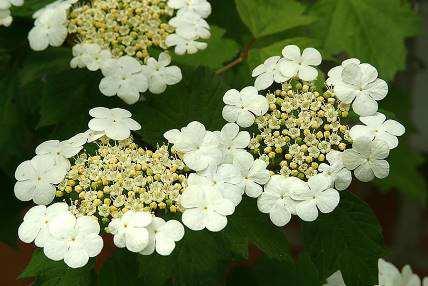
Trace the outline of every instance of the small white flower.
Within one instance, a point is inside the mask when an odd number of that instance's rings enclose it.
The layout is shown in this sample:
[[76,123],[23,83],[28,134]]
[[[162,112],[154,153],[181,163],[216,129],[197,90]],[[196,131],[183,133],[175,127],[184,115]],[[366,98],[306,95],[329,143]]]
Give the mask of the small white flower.
[[64,261],[70,268],[78,268],[86,265],[90,257],[95,257],[101,252],[103,245],[103,240],[99,235],[100,227],[95,217],[83,216],[76,219],[71,213],[68,212],[61,215],[54,217],[48,225],[50,236],[46,241],[44,247],[44,254],[49,258],[56,261],[64,259]]
[[95,71],[102,68],[105,64],[107,60],[111,59],[111,53],[108,49],[103,49],[97,44],[90,44],[85,43],[81,44],[74,45],[72,50],[74,58],[71,60],[70,65],[73,69],[78,67],[81,68],[87,67],[91,71]]
[[188,39],[198,39],[196,38],[208,39],[211,35],[209,30],[210,28],[207,22],[199,15],[191,11],[185,11],[180,13],[169,21],[170,25],[176,28],[175,31],[176,34]]
[[242,153],[246,153],[245,148],[249,146],[250,140],[250,134],[246,131],[239,131],[239,126],[234,123],[228,123],[222,128],[221,132],[216,132],[220,139],[220,146],[223,150],[224,154],[223,163],[232,163],[235,157]]
[[307,81],[312,81],[316,79],[318,75],[318,70],[314,67],[320,65],[322,61],[322,57],[318,50],[311,48],[306,48],[301,54],[300,47],[293,45],[288,45],[283,49],[282,54],[284,58],[279,64],[279,69],[286,77],[291,78],[296,76],[302,80]]
[[102,68],[102,72],[104,76],[99,85],[99,88],[102,93],[107,96],[112,96],[116,95],[126,102],[128,104],[134,104],[140,99],[140,92],[145,92],[148,87],[148,81],[146,76],[142,72],[142,65],[135,58],[128,56],[123,56],[119,58],[107,60]]
[[159,55],[159,59],[158,61],[152,57],[148,58],[146,65],[142,65],[142,70],[143,74],[147,77],[150,92],[157,94],[163,93],[166,89],[167,85],[172,85],[176,84],[182,80],[182,74],[180,68],[176,66],[168,66],[171,62],[171,58],[167,52],[163,52]]
[[67,170],[62,167],[64,166],[57,166],[56,157],[51,155],[37,155],[32,159],[21,163],[16,170],[15,175],[17,182],[15,185],[14,190],[15,195],[19,200],[26,201],[33,200],[35,204],[46,205],[52,202],[55,196],[55,192],[56,190],[55,185],[60,183],[65,177]]
[[170,220],[166,222],[164,219],[158,217],[154,217],[151,224],[147,228],[149,232],[149,242],[144,250],[139,253],[145,255],[150,255],[156,250],[157,253],[161,255],[166,256],[171,254],[175,247],[175,243],[183,238],[185,231],[183,225],[178,221],[174,220]]
[[319,171],[325,176],[331,179],[332,184],[337,190],[341,191],[346,189],[350,186],[352,179],[352,175],[350,171],[344,167],[342,157],[343,153],[335,150],[331,150],[326,156],[326,158],[329,164],[321,163],[319,167]]
[[[401,273],[395,266],[390,263],[383,260],[384,259],[378,259],[379,277],[379,286],[399,285],[406,286],[421,286],[421,279],[417,275],[413,273],[409,265],[404,266]],[[424,278],[424,284],[426,281]]]
[[179,55],[183,55],[187,53],[190,54],[194,54],[198,52],[199,50],[203,50],[207,48],[208,44],[204,42],[200,42],[193,38],[186,38],[182,36],[175,34],[171,34],[166,37],[165,44],[169,47],[174,47],[175,45],[175,53]]
[[102,132],[111,139],[116,140],[123,140],[127,139],[130,135],[132,131],[141,129],[141,125],[130,117],[133,115],[128,111],[123,109],[117,108],[110,109],[103,107],[97,107],[90,110],[89,113],[94,118],[90,120],[88,125],[91,130],[97,132]]
[[169,0],[167,4],[168,4],[168,6],[174,9],[179,9],[178,13],[183,13],[189,11],[193,12],[199,15],[204,18],[207,18],[211,13],[211,6],[209,2],[205,0]]
[[318,209],[323,213],[329,213],[333,211],[337,206],[339,204],[340,198],[338,191],[330,187],[331,185],[331,179],[321,174],[317,174],[317,175],[310,177],[308,181],[309,190],[303,190],[295,195],[295,199],[299,201],[296,205],[296,213],[302,220],[307,221],[313,221],[317,219],[318,215]]
[[129,251],[134,252],[140,252],[144,250],[149,242],[149,232],[147,228],[152,222],[152,215],[148,212],[141,212],[127,211],[122,217],[113,219],[109,224],[108,228],[110,233],[114,235],[114,243],[117,247],[122,248],[126,247]]
[[176,150],[184,154],[183,159],[184,163],[191,169],[197,171],[201,171],[212,165],[218,165],[224,156],[219,148],[220,141],[217,135],[213,132],[207,131],[204,125],[195,121],[190,123],[185,127],[180,130],[176,129],[168,131],[163,136],[171,143]]
[[240,126],[245,128],[251,126],[255,120],[255,116],[260,116],[264,114],[268,111],[269,106],[268,101],[265,96],[258,94],[257,88],[249,86],[251,87],[246,87],[239,92],[238,90],[232,89],[226,92],[223,98],[223,102],[227,105],[223,109],[222,114],[224,119],[229,122],[236,122]]
[[333,84],[335,93],[339,100],[347,104],[352,104],[353,111],[361,116],[367,116],[375,114],[378,109],[378,101],[384,98],[388,92],[388,84],[383,80],[378,78],[378,72],[374,67],[367,63],[359,64],[357,60],[353,59],[344,64],[341,75],[341,80],[338,80],[337,73],[342,68],[338,68],[336,72],[332,72],[333,76],[329,82]]
[[260,211],[264,213],[269,213],[272,223],[280,227],[285,225],[290,221],[291,217],[296,211],[295,207],[296,203],[293,198],[296,193],[302,193],[310,191],[307,184],[301,180],[295,177],[286,177],[279,175],[273,175],[266,185],[264,191],[258,199],[257,204]]
[[185,210],[182,216],[182,221],[189,229],[197,231],[206,228],[210,231],[216,232],[224,229],[227,224],[227,220],[226,216],[233,214],[235,207],[231,201],[223,198],[220,192],[213,188],[206,177],[205,180],[206,185],[202,178],[200,184],[190,185],[183,193],[181,199],[181,204]]
[[66,213],[68,210],[68,205],[65,203],[56,203],[48,207],[41,205],[32,207],[25,215],[23,221],[19,227],[18,232],[18,236],[20,240],[26,243],[30,243],[34,241],[37,247],[43,247],[45,243],[50,236],[48,229],[48,225],[51,220],[56,217]]
[[253,156],[247,152],[245,153],[241,153],[235,157],[233,164],[238,167],[241,173],[245,187],[244,192],[250,197],[257,198],[262,194],[263,190],[262,185],[264,185],[268,182],[270,178],[270,173],[268,169],[267,171],[267,166],[266,162],[260,159],[254,160]]
[[290,77],[283,74],[279,67],[280,67],[281,57],[279,56],[274,56],[266,59],[264,63],[256,67],[252,72],[252,77],[257,77],[254,84],[257,90],[264,90],[271,86],[274,82],[278,83],[282,83],[290,79]]
[[331,276],[327,278],[327,283],[322,286],[346,286],[342,276],[341,271],[336,271],[336,272],[331,275]]
[[0,9],[0,26],[3,26],[7,27],[11,25],[13,21],[13,19],[11,15],[11,13],[9,9]]
[[376,113],[375,115],[363,117],[360,117],[360,121],[366,125],[359,125],[353,126],[350,130],[350,135],[352,138],[354,140],[361,137],[367,137],[372,140],[375,139],[380,139],[386,142],[391,150],[398,146],[398,140],[397,136],[402,136],[405,132],[405,127],[397,121],[393,120],[386,120],[386,116],[381,113]]
[[0,9],[2,9],[2,10],[11,8],[11,6],[22,6],[24,4],[24,0],[0,0]]
[[382,179],[388,176],[389,172],[389,163],[385,160],[389,154],[389,149],[388,145],[385,141],[377,139],[372,141],[364,137],[354,141],[352,149],[345,150],[342,157],[344,165],[348,170],[354,170],[354,174],[357,179],[363,182],[367,182],[372,180],[376,177]]

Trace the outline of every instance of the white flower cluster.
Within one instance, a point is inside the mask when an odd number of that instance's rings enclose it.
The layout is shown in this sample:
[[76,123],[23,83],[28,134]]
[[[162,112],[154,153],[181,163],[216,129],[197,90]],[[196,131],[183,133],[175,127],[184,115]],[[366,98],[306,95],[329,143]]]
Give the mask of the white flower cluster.
[[21,6],[24,4],[24,0],[0,0],[0,26],[5,26],[7,27],[11,25],[13,20],[10,9],[13,6]]
[[[125,20],[136,11],[141,11],[140,5],[161,5],[163,0],[152,3],[148,1],[132,3],[119,4],[112,0],[94,0],[92,4],[96,12],[90,12],[94,19],[77,19],[71,20],[70,12],[80,0],[59,0],[34,13],[33,17],[36,19],[33,27],[28,36],[30,46],[33,50],[40,51],[45,49],[49,46],[58,47],[62,45],[68,37],[75,38],[82,42],[74,45],[72,50],[73,58],[70,64],[71,68],[86,68],[92,71],[101,70],[104,77],[98,86],[104,96],[117,96],[129,104],[134,104],[140,100],[140,94],[148,90],[154,94],[162,94],[168,85],[174,85],[182,80],[182,74],[180,68],[176,66],[170,66],[171,58],[166,48],[175,46],[175,53],[181,55],[187,53],[192,54],[207,47],[207,43],[198,41],[200,39],[208,39],[210,35],[209,26],[205,19],[211,14],[211,5],[205,0],[169,0],[166,4],[167,8],[152,9],[156,14],[161,9],[165,9],[167,14],[170,9],[173,16],[167,23],[158,23],[163,34],[158,36],[143,36],[150,32],[150,22],[153,17],[160,19],[163,15],[151,15],[144,13],[138,18]],[[161,52],[157,60],[149,55],[147,51],[151,45],[157,45],[166,51]],[[113,12],[123,6],[134,10]],[[162,25],[168,25],[176,32],[170,33],[169,28]],[[164,40],[166,47],[163,46],[161,38],[167,33]],[[19,2],[15,0],[0,0],[0,9],[2,1]],[[81,13],[91,10],[88,5]],[[129,26],[117,26],[117,23],[124,23]],[[91,37],[85,40],[82,35]],[[141,39],[135,37],[139,35],[143,35]],[[137,51],[139,49],[144,49],[144,52]],[[99,21],[105,22],[100,25]]]
[[[428,286],[428,277],[425,277],[421,282],[421,278],[414,274],[410,266],[408,265],[404,266],[401,272],[392,264],[382,259],[378,259],[378,284],[374,285],[376,286]],[[341,271],[337,271],[331,275],[323,286],[346,286],[342,276]]]
[[[352,179],[352,171],[357,179],[364,182],[387,177],[389,173],[389,165],[386,160],[390,151],[398,145],[398,137],[405,133],[405,127],[395,120],[386,119],[385,115],[379,112],[377,102],[385,97],[388,91],[386,82],[378,78],[377,70],[372,66],[355,59],[346,60],[341,65],[329,71],[325,91],[317,90],[314,81],[319,73],[315,67],[322,63],[321,55],[315,48],[306,48],[301,54],[299,46],[289,45],[282,50],[283,57],[277,56],[271,57],[253,70],[252,76],[256,78],[254,86],[245,87],[242,91],[233,89],[226,92],[224,98],[223,119],[247,129],[255,124],[259,129],[252,137],[251,149],[255,155],[267,162],[267,168],[274,174],[259,194],[258,205],[261,212],[269,214],[272,222],[279,227],[289,223],[292,214],[298,215],[304,221],[314,221],[318,216],[318,211],[325,213],[333,211],[340,202],[339,192],[348,188]],[[359,115],[361,124],[354,122],[344,124],[339,121],[340,117],[346,118],[351,104],[354,112]],[[352,142],[352,148],[348,145],[344,142]],[[303,181],[307,177],[307,182]]]

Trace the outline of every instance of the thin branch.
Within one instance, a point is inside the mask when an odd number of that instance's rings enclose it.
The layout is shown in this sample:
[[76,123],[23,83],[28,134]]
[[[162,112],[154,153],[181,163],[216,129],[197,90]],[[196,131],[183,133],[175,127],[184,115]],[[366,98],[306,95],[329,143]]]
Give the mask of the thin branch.
[[224,73],[230,69],[238,65],[247,59],[249,55],[249,53],[256,40],[254,37],[245,47],[243,51],[240,53],[239,57],[234,60],[228,64],[223,67],[219,69],[215,72],[216,75],[220,75]]

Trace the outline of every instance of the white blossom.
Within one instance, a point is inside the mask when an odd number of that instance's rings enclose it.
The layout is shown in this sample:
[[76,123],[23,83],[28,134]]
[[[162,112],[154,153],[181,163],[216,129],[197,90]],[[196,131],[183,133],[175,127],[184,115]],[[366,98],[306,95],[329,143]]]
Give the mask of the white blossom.
[[107,60],[102,68],[102,72],[104,76],[99,85],[99,88],[102,93],[107,96],[112,96],[116,95],[126,102],[128,104],[134,104],[140,99],[140,93],[145,92],[148,88],[148,79],[142,72],[142,65],[135,58],[128,56],[123,56],[119,58]]
[[354,170],[354,174],[357,179],[363,182],[367,182],[372,180],[376,177],[382,179],[388,176],[389,172],[389,163],[385,160],[389,154],[389,149],[388,145],[385,141],[377,139],[372,141],[364,137],[354,141],[353,144],[352,149],[345,150],[342,157],[344,165],[348,170]]
[[169,7],[180,10],[177,12],[179,13],[183,13],[189,11],[193,12],[199,15],[203,18],[207,18],[211,13],[211,6],[209,2],[205,0],[169,0],[167,4],[168,4]]
[[203,50],[207,48],[207,43],[197,41],[197,39],[191,38],[186,38],[182,36],[175,34],[171,34],[166,37],[165,44],[169,47],[175,47],[174,52],[179,55],[183,55],[187,53],[190,54],[194,54],[198,52],[199,50]]
[[13,21],[13,19],[11,15],[11,13],[9,9],[0,9],[0,26],[3,26],[7,27],[11,25]]
[[322,285],[325,286],[346,286],[342,276],[341,271],[337,271],[327,278],[326,284]]
[[314,67],[320,65],[322,61],[322,57],[318,50],[312,48],[308,48],[304,49],[302,54],[299,47],[295,45],[288,45],[283,49],[282,54],[284,58],[279,64],[279,68],[282,74],[284,74],[287,78],[291,78],[296,76],[302,80],[307,81],[312,81],[316,79],[318,75],[318,70]]
[[280,56],[274,56],[265,60],[265,62],[256,67],[252,72],[252,77],[257,77],[254,84],[257,90],[264,90],[270,87],[274,82],[278,83],[282,83],[290,79],[290,77],[283,74],[280,68],[281,58]]
[[95,217],[85,216],[76,218],[70,212],[54,217],[48,225],[50,236],[46,241],[44,247],[44,254],[49,258],[56,261],[63,260],[70,268],[78,268],[86,265],[90,257],[95,257],[101,252],[103,245],[103,240],[99,235],[100,227]]
[[397,136],[402,136],[405,132],[405,127],[397,121],[393,120],[386,120],[386,116],[381,113],[376,113],[375,115],[363,117],[360,117],[360,121],[366,125],[359,125],[353,126],[350,130],[350,135],[353,140],[362,137],[367,137],[372,140],[375,139],[380,139],[386,142],[391,150],[398,146],[398,140]]
[[223,163],[232,163],[235,157],[243,153],[248,153],[245,150],[248,146],[250,142],[250,134],[246,131],[239,131],[239,126],[234,123],[228,123],[224,126],[220,132],[216,132],[220,139],[220,146],[223,151]]
[[146,255],[150,255],[156,250],[157,253],[161,255],[166,256],[171,254],[175,247],[175,243],[183,238],[185,232],[183,225],[179,222],[175,220],[170,220],[166,222],[164,219],[158,217],[154,217],[151,223],[147,228],[149,232],[149,242],[145,249],[139,253]]
[[127,139],[130,135],[132,131],[141,129],[141,125],[130,117],[133,115],[128,111],[123,109],[117,108],[110,109],[103,107],[97,107],[90,110],[89,113],[94,118],[90,120],[88,125],[91,130],[97,132],[102,132],[111,139],[116,140],[123,140]]
[[146,65],[142,65],[142,70],[143,74],[147,77],[148,81],[148,87],[151,93],[158,94],[163,93],[166,89],[167,85],[172,85],[176,84],[182,80],[182,74],[180,68],[176,66],[168,66],[171,62],[171,58],[169,54],[165,52],[163,52],[159,55],[159,59],[157,60],[151,57],[147,59]]
[[97,44],[92,44],[84,43],[80,44],[74,45],[72,50],[73,54],[73,58],[70,63],[71,68],[82,68],[87,67],[91,71],[95,71],[103,68],[107,60],[111,59],[112,56],[110,51],[107,49],[103,49]]
[[147,228],[152,222],[152,215],[148,212],[140,212],[128,211],[119,218],[114,218],[109,224],[108,228],[109,232],[114,235],[114,243],[117,247],[122,248],[126,247],[129,251],[134,252],[140,252],[145,249],[149,242],[149,232]]
[[17,168],[15,173],[16,183],[14,189],[15,196],[22,201],[28,201],[33,200],[35,204],[46,205],[52,202],[55,196],[55,192],[56,190],[55,185],[60,183],[65,177],[67,170],[62,166],[57,166],[56,157],[51,155],[37,155],[32,159],[21,163]]
[[239,92],[238,90],[232,89],[226,92],[223,98],[224,103],[226,104],[223,109],[222,114],[224,119],[229,122],[236,122],[240,126],[245,128],[251,126],[255,120],[255,116],[260,116],[266,113],[269,107],[268,100],[263,96],[259,94],[256,88],[249,86],[251,87],[246,87]]
[[323,163],[320,164],[318,169],[323,175],[328,177],[331,181],[332,185],[335,188],[340,191],[347,189],[350,185],[352,180],[352,175],[350,171],[344,167],[342,157],[343,153],[335,150],[331,150],[330,152],[326,154],[326,159],[329,164]]
[[188,39],[198,39],[196,38],[208,39],[211,35],[209,30],[210,28],[208,23],[199,15],[191,11],[186,11],[181,13],[180,13],[169,21],[169,24],[175,28],[175,33],[178,35]]
[[[378,277],[379,281],[379,286],[399,285],[402,286],[421,286],[421,279],[417,275],[413,273],[409,265],[404,266],[401,272],[392,264],[382,259],[379,259],[378,262],[379,273]],[[425,278],[423,283],[427,283]]]

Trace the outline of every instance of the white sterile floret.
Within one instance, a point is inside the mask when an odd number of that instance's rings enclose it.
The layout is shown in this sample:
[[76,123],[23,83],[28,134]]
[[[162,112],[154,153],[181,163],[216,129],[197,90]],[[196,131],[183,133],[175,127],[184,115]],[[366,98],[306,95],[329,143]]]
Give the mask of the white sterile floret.
[[320,65],[322,61],[322,57],[318,50],[311,48],[306,48],[301,54],[300,47],[293,45],[288,45],[283,49],[282,54],[284,58],[279,64],[279,68],[282,74],[283,74],[288,78],[297,77],[302,80],[307,81],[312,81],[316,79],[318,75],[318,70],[314,67]]
[[88,263],[90,257],[95,257],[101,252],[103,245],[103,240],[99,234],[100,230],[100,226],[96,218],[92,216],[82,216],[77,218],[69,212],[67,212],[53,218],[48,225],[50,236],[46,241],[44,247],[44,253],[48,258],[56,261],[63,260],[69,267],[74,268],[82,267]]
[[142,70],[143,74],[147,77],[148,81],[148,87],[151,93],[158,94],[163,93],[166,89],[167,85],[172,85],[176,84],[182,80],[182,74],[180,68],[176,66],[168,66],[171,62],[171,58],[169,54],[165,52],[163,52],[159,55],[159,59],[157,60],[151,57],[147,59],[146,65],[142,65]]
[[178,55],[183,55],[187,53],[190,54],[194,54],[198,52],[199,50],[203,50],[207,48],[208,44],[204,42],[200,42],[196,40],[198,39],[192,38],[186,38],[182,36],[175,34],[169,34],[165,40],[165,44],[169,47],[175,47],[174,51]]
[[37,155],[32,159],[21,163],[17,168],[15,173],[16,183],[14,189],[15,196],[20,200],[27,201],[33,200],[35,204],[46,205],[52,202],[55,196],[55,192],[56,190],[55,185],[60,183],[65,177],[67,170],[62,166],[57,165],[56,157],[52,155]]
[[243,153],[247,153],[244,148],[248,147],[251,138],[249,133],[246,131],[239,131],[239,126],[234,123],[227,123],[220,132],[216,131],[220,139],[220,147],[223,151],[223,163],[232,163],[235,157]]
[[112,58],[111,52],[107,49],[103,49],[97,44],[90,44],[85,43],[81,44],[74,45],[72,50],[73,54],[73,58],[70,63],[71,68],[82,68],[87,67],[91,71],[95,71],[99,69],[102,69],[106,62],[108,60]]
[[215,166],[219,164],[223,157],[222,151],[219,148],[220,140],[218,134],[206,130],[204,125],[195,121],[190,123],[185,128],[184,126],[181,130],[175,129],[165,132],[164,136],[168,141],[168,142],[173,144],[173,148],[177,151],[183,154],[183,162],[191,169],[197,171],[201,171],[211,166]]
[[13,19],[11,15],[11,13],[9,9],[0,9],[0,26],[3,26],[7,27],[11,25],[13,21]]
[[176,242],[180,241],[184,237],[185,231],[183,225],[178,221],[174,220],[170,220],[166,222],[164,219],[157,217],[153,217],[151,224],[147,228],[149,232],[149,242],[145,249],[139,253],[145,255],[150,255],[156,250],[157,253],[161,255],[166,256],[171,254],[175,247]]
[[116,95],[126,102],[128,104],[134,104],[140,99],[140,93],[145,92],[148,88],[148,79],[142,72],[142,65],[135,58],[128,56],[123,56],[119,58],[107,60],[102,68],[102,72],[104,76],[99,85],[99,88],[102,93],[107,96],[112,96]]
[[56,217],[66,213],[68,210],[68,205],[65,203],[56,203],[48,207],[41,205],[32,207],[25,215],[21,224],[18,229],[18,236],[20,240],[26,243],[30,243],[34,241],[37,247],[43,247],[45,243],[50,236],[48,228],[48,225],[51,220]]
[[346,286],[342,276],[341,271],[336,271],[336,272],[331,275],[331,276],[327,278],[326,283],[322,286]]
[[141,129],[141,125],[130,117],[133,115],[128,111],[123,109],[117,108],[110,109],[103,107],[97,107],[90,110],[89,113],[94,118],[90,120],[88,126],[90,130],[97,132],[101,132],[111,139],[116,140],[124,140],[130,137],[131,131],[133,131]]
[[144,250],[149,242],[149,232],[147,228],[152,222],[152,215],[148,212],[142,212],[128,211],[119,218],[115,218],[109,223],[108,228],[109,232],[114,235],[114,243],[117,247],[122,248],[126,247],[129,251],[134,252],[140,252]]
[[251,126],[255,120],[255,116],[260,116],[264,114],[268,111],[269,106],[268,101],[265,97],[259,94],[256,88],[249,86],[251,87],[246,87],[240,91],[233,89],[226,92],[223,98],[223,102],[226,104],[222,110],[222,114],[224,119],[229,122],[236,122],[240,126],[245,128]]
[[379,282],[378,280],[380,286],[384,285],[386,286],[390,285],[415,286],[421,286],[421,279],[417,275],[413,273],[409,265],[404,266],[401,272],[392,264],[382,259],[378,259],[378,264],[379,272],[378,276]]
[[397,121],[393,120],[387,120],[385,115],[381,113],[376,113],[375,115],[363,117],[360,117],[360,121],[366,125],[359,125],[353,126],[350,130],[350,135],[353,140],[362,137],[367,137],[370,139],[380,139],[384,141],[388,144],[389,148],[392,149],[398,146],[398,140],[397,136],[402,136],[405,132],[405,127]]
[[207,18],[211,13],[211,6],[209,2],[205,0],[169,0],[167,4],[168,4],[169,7],[180,10],[177,12],[179,13],[183,13],[189,11],[193,12],[199,15],[203,18]]
[[296,205],[296,213],[302,220],[307,221],[313,221],[317,219],[318,215],[318,210],[324,213],[329,213],[333,211],[339,204],[340,198],[338,191],[330,187],[331,185],[331,179],[321,174],[317,174],[317,175],[310,177],[308,181],[309,190],[305,190],[303,189],[296,193],[295,198],[298,202]]
[[335,93],[338,99],[347,104],[352,104],[353,111],[361,116],[367,116],[375,114],[378,109],[378,101],[384,98],[388,92],[388,84],[383,80],[378,78],[378,72],[374,67],[366,63],[361,64],[354,60],[346,62],[348,63],[344,65],[341,75],[341,80],[336,79],[336,74],[331,81],[333,85]]
[[252,77],[257,77],[254,86],[259,90],[264,90],[271,86],[274,82],[279,83],[283,83],[291,78],[282,73],[279,67],[280,62],[281,58],[280,56],[274,56],[265,60],[265,62],[256,67],[252,72]]
[[257,204],[260,211],[264,213],[268,213],[273,224],[280,227],[286,225],[290,220],[292,214],[295,214],[295,210],[296,202],[292,199],[296,193],[302,193],[308,191],[308,187],[306,183],[295,177],[285,177],[281,175],[273,175],[269,181],[265,186],[264,191],[258,199]]
[[189,229],[197,231],[205,229],[215,232],[220,231],[225,228],[227,224],[227,220],[226,216],[233,214],[235,208],[234,203],[227,199],[224,199],[220,192],[213,188],[212,184],[209,183],[205,184],[208,180],[207,178],[205,183],[204,180],[200,180],[200,184],[189,185],[187,189],[183,193],[181,199],[181,205],[185,210],[182,216],[182,221]]
[[389,163],[385,160],[389,154],[389,148],[387,143],[381,139],[370,140],[367,138],[363,137],[354,141],[351,149],[345,150],[342,157],[344,165],[348,170],[354,170],[354,174],[357,179],[363,182],[367,182],[372,180],[376,177],[382,179],[388,176],[389,172]]
[[352,180],[352,176],[351,171],[345,168],[343,164],[342,155],[343,153],[335,150],[331,150],[330,152],[326,154],[326,159],[329,164],[323,163],[320,164],[318,169],[323,175],[328,177],[331,181],[331,185],[335,188],[340,191],[347,189],[350,185]]
[[192,39],[200,38],[204,39],[208,39],[211,35],[209,30],[210,28],[208,23],[199,15],[191,11],[184,11],[186,12],[180,13],[169,21],[169,24],[175,28],[175,33],[185,38]]

